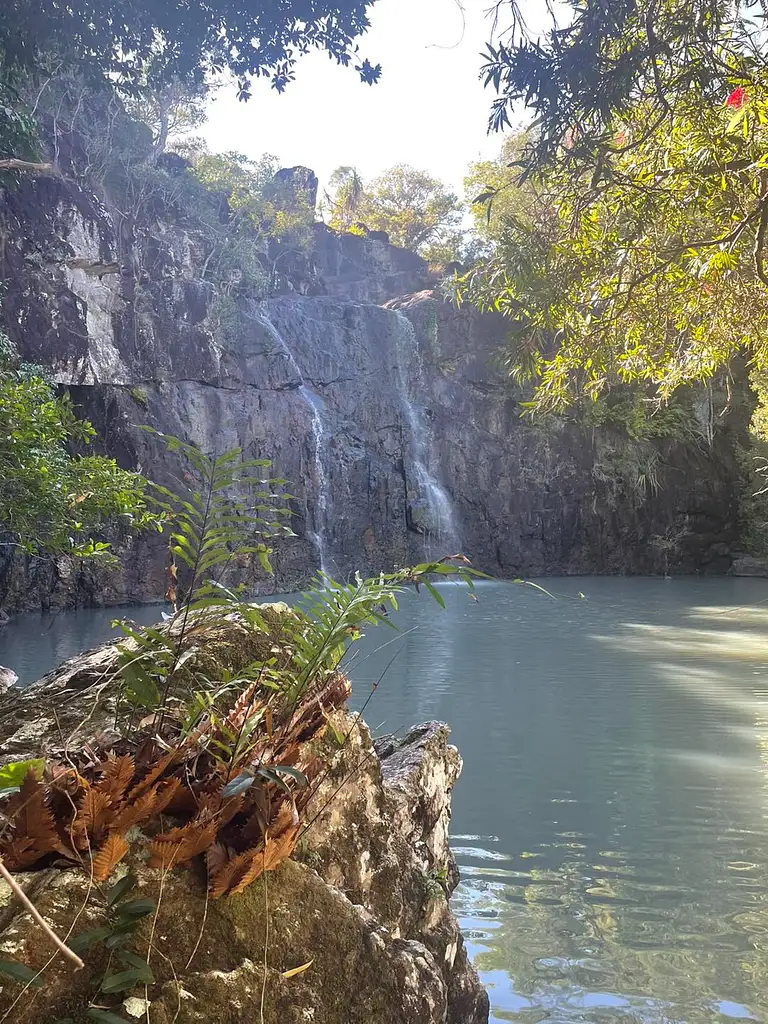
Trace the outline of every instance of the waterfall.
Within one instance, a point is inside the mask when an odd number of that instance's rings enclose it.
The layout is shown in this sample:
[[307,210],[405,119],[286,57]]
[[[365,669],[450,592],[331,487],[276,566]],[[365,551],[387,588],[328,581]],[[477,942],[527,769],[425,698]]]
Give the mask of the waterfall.
[[317,550],[322,573],[327,573],[325,538],[327,531],[328,500],[329,486],[323,458],[325,431],[322,416],[323,402],[306,384],[302,384],[299,391],[312,413],[313,448],[316,480],[318,487],[318,495],[314,512],[314,530],[309,534]]
[[[410,450],[419,495],[425,500],[428,515],[426,524],[422,524],[421,530],[427,537],[427,555],[445,555],[460,550],[461,544],[452,501],[431,466],[432,432],[421,406],[416,405],[411,397],[406,366],[412,360],[415,365],[415,382],[421,391],[425,388],[424,369],[413,324],[402,311],[394,311],[398,320],[397,341],[397,373],[398,389],[410,430]],[[454,549],[439,551],[434,548],[434,543]]]
[[313,440],[312,451],[314,466],[314,481],[317,495],[312,512],[312,521],[313,529],[308,530],[307,534],[316,550],[322,573],[327,573],[327,555],[326,540],[328,521],[329,491],[329,483],[324,461],[324,449],[325,429],[323,420],[324,404],[318,395],[307,385],[294,356],[285,340],[264,311],[255,303],[250,303],[249,318],[259,323],[266,331],[271,339],[286,358],[291,368],[300,382],[298,392],[310,411]]

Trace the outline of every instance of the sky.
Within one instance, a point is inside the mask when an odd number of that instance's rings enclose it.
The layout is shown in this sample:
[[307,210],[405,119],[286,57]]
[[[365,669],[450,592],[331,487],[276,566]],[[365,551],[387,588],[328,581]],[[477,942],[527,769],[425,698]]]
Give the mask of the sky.
[[323,53],[312,52],[298,61],[296,80],[279,96],[265,79],[255,81],[250,102],[239,102],[232,87],[222,87],[211,104],[204,136],[212,151],[236,150],[254,159],[267,152],[276,155],[283,166],[306,165],[318,174],[322,187],[336,166],[353,165],[367,181],[395,163],[408,163],[445,181],[461,195],[467,166],[471,161],[498,155],[503,137],[487,134],[487,121],[493,94],[478,78],[484,49],[492,30],[486,13],[491,0],[466,0],[463,11],[458,0],[378,0],[370,11],[371,29],[360,39],[360,54],[383,67],[381,81],[372,87],[362,83],[353,68],[340,67]]

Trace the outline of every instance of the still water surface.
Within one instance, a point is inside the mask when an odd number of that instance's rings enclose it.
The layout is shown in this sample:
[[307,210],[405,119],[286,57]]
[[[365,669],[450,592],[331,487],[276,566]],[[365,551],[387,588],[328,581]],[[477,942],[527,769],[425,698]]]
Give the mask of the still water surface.
[[[475,602],[457,585],[441,588],[448,607],[441,613],[427,597],[407,597],[395,619],[405,635],[380,650],[396,634],[380,628],[367,638],[350,666],[358,708],[396,650],[400,650],[365,713],[375,732],[394,731],[433,717],[449,721],[466,766],[454,795],[453,845],[464,879],[453,900],[473,958],[490,992],[494,1022],[573,1024],[705,1024],[740,1019],[768,1022],[768,580],[587,578],[546,581],[556,600],[508,583],[480,584]],[[22,619],[0,633],[0,660],[29,682],[61,659],[108,636],[112,612],[88,612]],[[130,611],[147,622],[157,618],[157,608]]]

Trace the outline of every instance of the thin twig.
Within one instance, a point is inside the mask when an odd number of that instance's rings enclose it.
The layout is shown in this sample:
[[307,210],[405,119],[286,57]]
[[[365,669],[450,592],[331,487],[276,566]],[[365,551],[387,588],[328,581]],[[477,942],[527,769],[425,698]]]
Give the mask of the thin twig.
[[[267,872],[263,869],[262,874],[264,882],[265,906],[265,935],[262,985],[260,1005],[260,1024],[264,1024],[264,1010],[267,979],[268,963],[269,923],[269,908]],[[264,866],[266,863],[266,848],[263,855],[264,861]]]
[[83,961],[62,941],[44,919],[19,884],[7,869],[0,857],[0,875],[7,883],[16,897],[30,914],[61,953],[75,964],[79,970],[85,966]]

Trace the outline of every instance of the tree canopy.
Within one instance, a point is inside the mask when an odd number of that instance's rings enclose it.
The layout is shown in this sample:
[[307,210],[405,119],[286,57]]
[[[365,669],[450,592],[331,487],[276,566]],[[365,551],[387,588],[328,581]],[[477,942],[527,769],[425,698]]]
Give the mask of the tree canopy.
[[369,0],[318,0],[312,3],[293,0],[209,0],[205,3],[179,3],[173,0],[76,0],[63,4],[34,0],[11,0],[0,5],[0,66],[31,70],[43,62],[54,70],[59,66],[87,74],[108,75],[128,87],[140,85],[148,65],[156,81],[201,79],[208,72],[229,71],[240,81],[241,97],[248,97],[248,76],[270,75],[275,88],[281,91],[293,77],[296,58],[313,48],[319,48],[344,65],[353,64],[364,82],[374,83],[382,69],[359,57],[355,40],[367,30]]
[[339,167],[331,177],[325,203],[330,215],[330,225],[338,230],[348,230],[358,221],[369,229],[386,232],[393,244],[419,252],[428,259],[454,253],[462,239],[461,225],[462,202],[441,182],[427,173],[404,164],[397,164],[366,185],[354,167]]
[[510,124],[512,104],[523,98],[534,118],[506,182],[488,181],[479,188],[478,205],[518,203],[496,221],[496,251],[490,262],[464,282],[462,294],[509,316],[512,326],[511,365],[538,378],[537,405],[557,408],[585,391],[594,397],[617,381],[645,380],[664,398],[680,383],[708,378],[740,352],[748,353],[757,368],[767,365],[768,279],[766,244],[768,232],[768,79],[761,7],[697,0],[639,0],[625,3],[573,2],[559,24],[540,40],[529,38],[522,27],[518,5],[512,4],[514,28],[506,43],[491,48],[485,69],[488,83],[499,91],[490,121],[495,128]]

